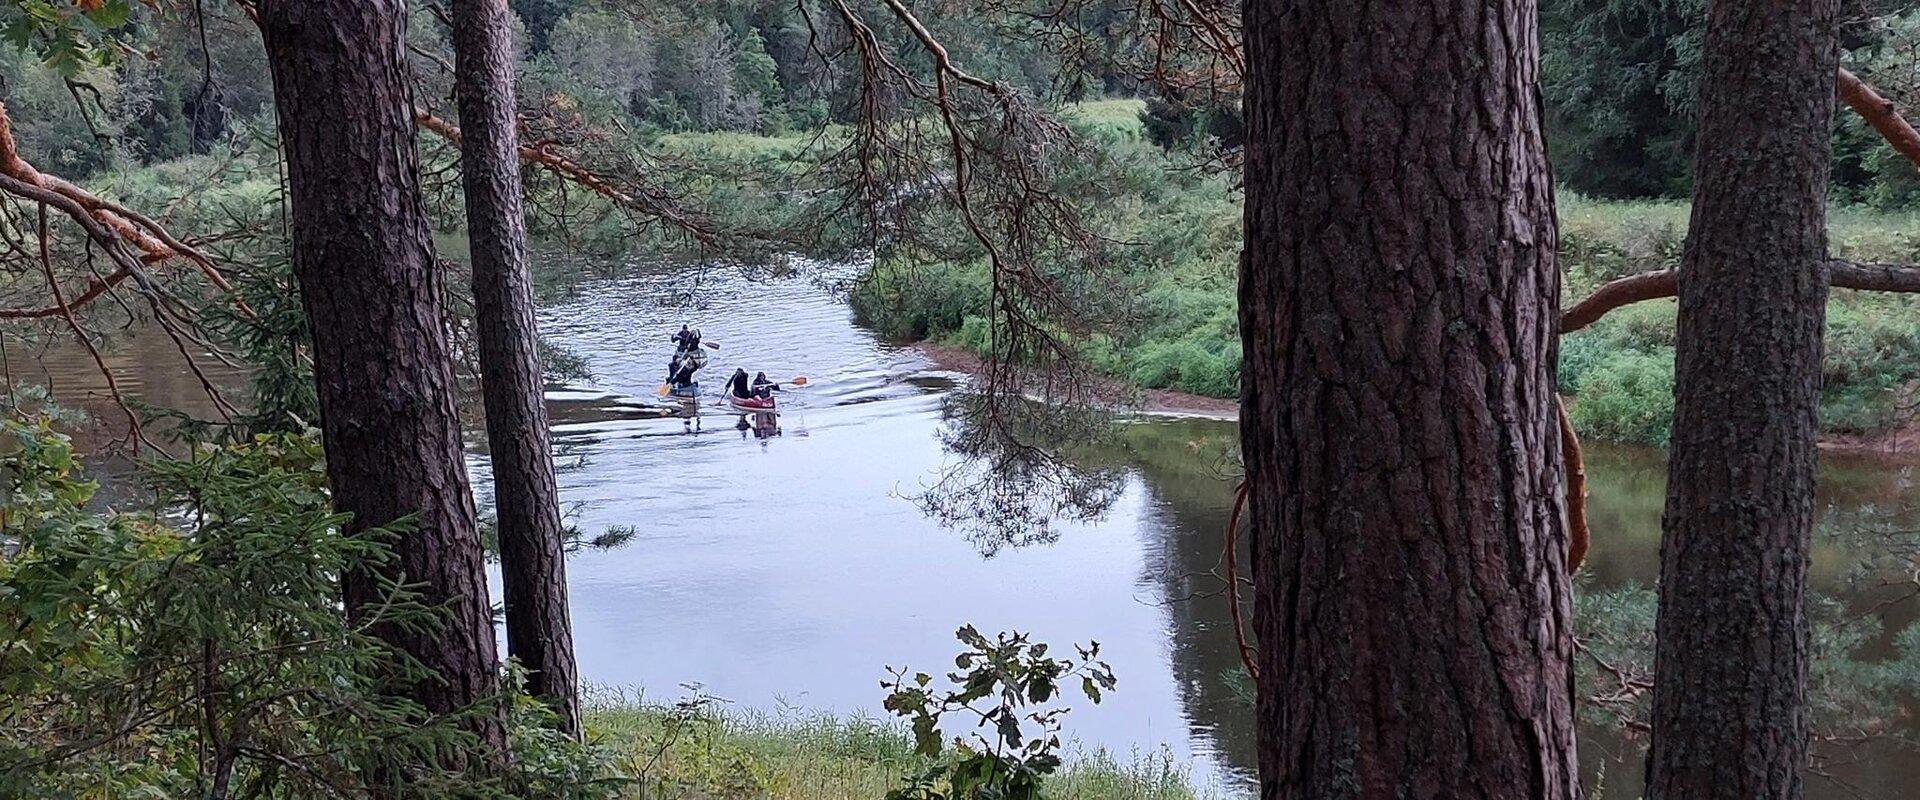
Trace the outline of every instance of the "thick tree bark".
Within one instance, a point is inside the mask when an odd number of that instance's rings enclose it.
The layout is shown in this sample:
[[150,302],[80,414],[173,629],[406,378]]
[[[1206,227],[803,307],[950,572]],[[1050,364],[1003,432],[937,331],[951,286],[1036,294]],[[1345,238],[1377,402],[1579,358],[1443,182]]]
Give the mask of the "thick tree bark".
[[528,265],[514,90],[515,62],[508,30],[512,14],[505,0],[455,0],[451,3],[458,103],[462,126],[461,163],[470,244],[482,391],[495,489],[508,651],[527,671],[527,690],[556,710],[562,730],[577,732],[579,711],[576,670],[568,608],[562,526],[538,352],[532,281]]
[[1679,285],[1675,406],[1663,537],[1648,798],[1799,798],[1807,755],[1808,725],[1804,699],[1808,652],[1804,594],[1813,510],[1823,325],[1828,279],[1825,209],[1837,50],[1834,0],[1714,0],[1709,8],[1692,215]]
[[1259,666],[1257,721],[1263,798],[1573,798],[1581,795],[1574,749],[1571,612],[1554,373],[1558,285],[1554,207],[1540,128],[1534,5],[1524,0],[1343,3],[1332,0],[1249,0],[1246,6],[1247,74],[1246,244],[1241,269],[1240,305],[1245,357],[1242,438],[1251,495]]
[[[442,624],[421,632],[390,626],[376,632],[437,673],[436,679],[401,688],[434,712],[454,712],[498,695],[497,662],[480,540],[464,465],[449,343],[443,313],[444,291],[421,201],[405,44],[406,4],[398,0],[262,0],[257,7],[271,66],[290,193],[294,267],[314,334],[314,360],[329,481],[336,507],[352,514],[351,527],[364,530],[416,514],[412,528],[396,542],[397,559],[381,575],[417,584],[426,602],[446,605]],[[503,719],[495,708],[471,717],[476,734],[504,755]],[[376,576],[352,573],[345,582],[349,613],[356,613],[374,596]]]

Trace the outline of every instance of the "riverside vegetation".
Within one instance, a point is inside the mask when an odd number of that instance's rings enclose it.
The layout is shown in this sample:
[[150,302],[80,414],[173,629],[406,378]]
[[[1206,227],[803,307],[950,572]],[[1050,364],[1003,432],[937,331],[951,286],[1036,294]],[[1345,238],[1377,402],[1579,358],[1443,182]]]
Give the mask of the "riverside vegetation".
[[[1137,101],[1105,101],[1078,106],[1072,117],[1089,138],[1102,144],[1100,169],[1085,174],[1103,185],[1083,188],[1107,197],[1104,234],[1119,243],[1109,266],[1129,301],[1123,313],[1131,324],[1080,338],[1081,355],[1100,369],[1144,388],[1173,390],[1220,399],[1238,396],[1240,349],[1235,292],[1241,222],[1238,195],[1223,176],[1191,168],[1190,159],[1151,140]],[[1560,390],[1574,400],[1569,411],[1582,435],[1601,440],[1664,445],[1672,413],[1674,303],[1668,300],[1625,307],[1561,341]],[[1907,295],[1835,290],[1829,306],[1822,422],[1828,432],[1870,438],[1892,434],[1907,423],[1913,382],[1920,376],[1920,305]],[[1563,305],[1571,305],[1607,281],[1679,265],[1689,212],[1684,202],[1596,200],[1565,192],[1560,199]],[[858,319],[889,337],[984,351],[989,287],[985,260],[920,262],[881,261],[851,295]],[[1867,261],[1910,262],[1920,257],[1920,212],[1855,204],[1837,208],[1830,218],[1835,257]]]
[[[350,621],[333,610],[343,574],[392,557],[387,542],[407,524],[342,536],[343,517],[328,508],[317,440],[311,433],[261,433],[236,443],[198,445],[185,459],[147,461],[141,474],[154,499],[151,510],[94,511],[94,491],[60,426],[72,420],[31,392],[11,397],[0,426],[0,623],[15,633],[0,648],[0,716],[13,721],[0,736],[0,794],[11,796],[113,796],[142,792],[178,796],[316,797],[384,792],[413,797],[651,797],[758,798],[927,797],[939,787],[983,781],[994,796],[1067,800],[1173,800],[1194,797],[1183,769],[1164,756],[1117,758],[1101,752],[1061,762],[1059,683],[1084,684],[1089,701],[1116,684],[1094,648],[1066,661],[1016,635],[990,640],[966,628],[953,691],[935,692],[930,676],[897,673],[886,706],[912,724],[813,715],[731,712],[704,695],[668,705],[611,694],[591,705],[583,744],[548,729],[544,705],[517,693],[508,695],[515,761],[499,775],[449,767],[433,753],[479,752],[455,716],[434,716],[382,689],[388,680],[416,674],[419,666],[368,632],[376,625],[433,625],[434,612],[402,585],[388,585],[379,612]],[[976,712],[996,721],[974,736]]]

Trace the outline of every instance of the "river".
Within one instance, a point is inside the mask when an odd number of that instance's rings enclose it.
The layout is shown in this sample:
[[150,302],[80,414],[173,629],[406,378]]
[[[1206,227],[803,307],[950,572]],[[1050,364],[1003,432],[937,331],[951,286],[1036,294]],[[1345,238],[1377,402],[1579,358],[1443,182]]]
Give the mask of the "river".
[[[573,521],[589,533],[620,525],[638,531],[626,547],[577,553],[568,564],[580,672],[594,686],[669,702],[699,691],[739,710],[877,715],[888,666],[942,673],[959,648],[954,629],[1019,630],[1057,646],[1098,640],[1120,683],[1098,707],[1078,701],[1065,726],[1077,749],[1105,748],[1119,757],[1162,754],[1189,768],[1196,782],[1223,796],[1243,793],[1252,775],[1251,708],[1231,677],[1237,666],[1226,606],[1216,578],[1232,486],[1218,457],[1234,445],[1232,423],[1196,418],[1136,419],[1118,446],[1084,457],[1124,471],[1119,497],[1093,522],[1059,524],[1052,542],[995,549],[924,514],[916,499],[956,463],[942,442],[951,423],[944,402],[965,377],[941,371],[911,347],[882,342],[853,323],[848,308],[820,278],[844,277],[843,267],[802,264],[801,277],[771,278],[718,268],[632,267],[549,282],[539,320],[551,341],[585,358],[593,376],[549,392],[561,494]],[[1665,470],[1659,451],[1594,445],[1589,448],[1593,542],[1588,589],[1653,583]],[[1907,466],[1830,457],[1823,470],[1821,504],[1830,520],[1901,506],[1912,494]],[[133,337],[114,356],[130,392],[192,408],[194,384],[163,337]],[[1811,777],[1808,798],[1900,797],[1920,781],[1920,759],[1902,753],[1831,767],[1850,787]],[[692,414],[655,396],[671,346],[666,337],[684,321],[719,346],[704,373],[707,397]],[[777,422],[754,423],[715,404],[721,381],[736,367],[782,379],[805,375],[809,385],[785,394]],[[1638,797],[1638,761],[1617,735],[1583,727],[1583,761],[1597,798]],[[98,377],[83,350],[53,347],[37,359],[37,374],[103,415]],[[1816,552],[1814,585],[1841,592],[1847,554],[1825,544]],[[482,507],[490,502],[486,457],[476,449],[469,460]],[[1910,602],[1883,611],[1895,628],[1915,618]]]

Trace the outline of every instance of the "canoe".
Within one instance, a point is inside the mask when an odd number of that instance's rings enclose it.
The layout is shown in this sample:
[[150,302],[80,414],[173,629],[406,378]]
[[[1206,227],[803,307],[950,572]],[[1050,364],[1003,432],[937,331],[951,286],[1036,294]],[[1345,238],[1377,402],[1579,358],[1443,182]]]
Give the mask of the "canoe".
[[685,386],[673,386],[669,388],[669,395],[678,398],[697,398],[700,393],[700,385],[696,382]]
[[742,398],[729,396],[729,401],[737,410],[756,412],[776,412],[776,402],[771,398]]

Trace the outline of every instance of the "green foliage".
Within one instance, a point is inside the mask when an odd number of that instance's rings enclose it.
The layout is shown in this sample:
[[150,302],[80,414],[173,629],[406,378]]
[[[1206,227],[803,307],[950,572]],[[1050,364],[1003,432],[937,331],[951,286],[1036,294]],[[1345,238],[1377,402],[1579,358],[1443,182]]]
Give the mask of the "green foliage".
[[758,29],[750,29],[743,38],[734,68],[734,80],[742,92],[756,100],[763,112],[757,128],[763,132],[776,132],[787,128],[787,120],[783,112],[784,92],[778,81],[778,65],[767,51],[765,41]]
[[1576,379],[1582,392],[1569,410],[1573,422],[1582,433],[1606,440],[1664,445],[1669,439],[1673,410],[1672,349],[1662,348],[1653,352],[1626,350],[1613,352]]
[[889,339],[912,341],[960,331],[970,317],[975,317],[984,310],[990,292],[986,265],[973,263],[962,265],[939,263],[914,269],[893,266],[877,268],[855,286],[851,298],[856,321]]
[[[1117,684],[1109,666],[1098,660],[1099,643],[1077,648],[1077,658],[1049,658],[1047,644],[1030,642],[1026,635],[1002,633],[990,641],[971,626],[964,626],[955,635],[968,647],[954,660],[960,671],[946,676],[955,688],[940,690],[932,689],[933,676],[899,670],[882,686],[890,691],[883,707],[910,722],[917,754],[934,761],[927,769],[908,777],[903,786],[888,793],[888,800],[1040,800],[1045,779],[1060,769],[1060,720],[1069,710],[1053,704],[1062,683],[1078,678],[1080,691],[1095,704]],[[939,725],[952,716],[976,725],[970,738],[955,737],[950,741]]]
[[[1083,319],[1058,321],[1062,327],[1081,326],[1067,338],[1093,367],[1148,388],[1165,388],[1218,397],[1238,395],[1240,353],[1234,272],[1239,245],[1240,213],[1236,194],[1223,178],[1183,170],[1183,155],[1165,152],[1145,140],[1139,101],[1105,101],[1069,106],[1063,114],[1104,156],[1089,160],[1068,184],[1067,192],[1087,199],[1100,232],[1117,243],[1103,255],[1106,287],[1090,292]],[[859,321],[892,339],[930,339],[984,353],[987,348],[987,313],[990,285],[986,259],[921,261],[882,258],[849,298]]]
[[1562,197],[1560,212],[1560,255],[1566,272],[1567,296],[1579,298],[1605,282],[1648,271],[1677,268],[1681,261],[1688,222],[1686,204],[1670,202],[1624,203],[1592,201],[1576,195]]
[[1829,303],[1823,367],[1822,422],[1827,429],[1851,433],[1869,433],[1889,430],[1902,422],[1900,413],[1916,380],[1920,380],[1920,363],[1914,356],[1920,352],[1920,322],[1907,298],[1890,298],[1861,293]]
[[74,3],[55,0],[7,0],[0,8],[0,41],[30,52],[62,77],[73,78],[90,69],[113,66],[123,59],[124,47],[118,40],[129,20],[136,0],[80,0]]
[[1198,394],[1216,397],[1230,397],[1238,393],[1241,357],[1237,341],[1230,347],[1209,350],[1209,342],[1196,338],[1184,338],[1168,342],[1150,342],[1139,347],[1132,355],[1132,368],[1128,377],[1140,386],[1148,388],[1176,388]]
[[108,796],[197,796],[306,797],[377,792],[426,798],[492,796],[594,797],[610,792],[595,753],[531,729],[539,716],[516,700],[514,737],[522,767],[492,780],[440,765],[478,759],[478,743],[460,727],[461,715],[434,716],[410,700],[386,692],[395,683],[428,679],[423,667],[368,633],[375,626],[417,627],[437,624],[437,613],[399,584],[386,584],[352,621],[340,609],[341,575],[392,559],[387,543],[403,526],[344,534],[344,517],[328,508],[318,442],[309,435],[265,434],[240,444],[197,447],[183,460],[149,462],[144,473],[158,500],[157,512],[95,512],[88,508],[95,486],[80,475],[70,444],[42,413],[14,413],[0,422],[0,623],[12,634],[0,644],[0,716],[11,721],[0,733],[0,795],[45,797]]
[[[1676,333],[1673,301],[1652,301],[1618,308],[1590,327],[1561,338],[1559,389],[1578,397],[1570,412],[1583,436],[1646,443],[1664,443],[1671,413],[1672,355]],[[1914,382],[1920,379],[1920,318],[1913,297],[1836,289],[1828,305],[1821,420],[1826,431],[1870,435],[1889,431],[1909,421],[1905,414]],[[1684,244],[1687,206],[1677,202],[1615,203],[1571,197],[1561,207],[1562,261],[1565,271],[1564,302],[1574,302],[1607,281],[1647,271],[1678,268]],[[1909,261],[1920,255],[1919,229],[1911,214],[1854,209],[1834,209],[1829,220],[1831,248],[1843,256],[1870,261]]]
[[1705,4],[1702,0],[1545,0],[1539,10],[1542,47],[1541,81],[1556,176],[1572,190],[1608,197],[1677,196],[1689,188],[1701,41]]
[[[1541,86],[1554,173],[1564,187],[1593,196],[1620,199],[1685,196],[1690,189],[1706,6],[1705,0],[1547,0],[1540,4]],[[1835,199],[1893,208],[1912,203],[1920,183],[1912,167],[1842,106],[1836,116],[1831,190]],[[1849,51],[1848,65],[1871,81],[1887,82],[1896,95],[1913,90],[1910,43],[1920,28],[1920,14],[1900,0],[1849,0],[1843,4],[1842,46]]]

